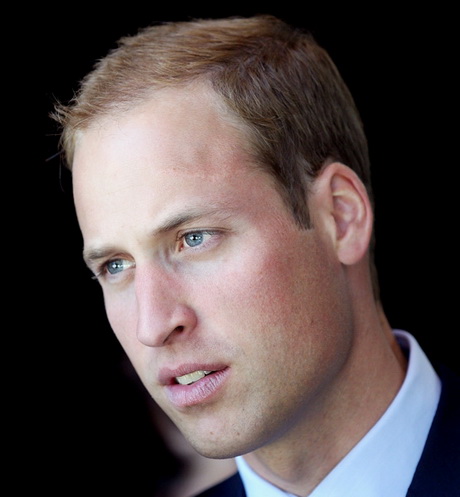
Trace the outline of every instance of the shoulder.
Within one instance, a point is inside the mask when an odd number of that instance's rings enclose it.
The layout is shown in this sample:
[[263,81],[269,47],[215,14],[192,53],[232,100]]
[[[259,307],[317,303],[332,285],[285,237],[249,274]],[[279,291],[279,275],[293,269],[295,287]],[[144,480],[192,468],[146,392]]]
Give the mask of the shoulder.
[[245,497],[244,487],[241,479],[238,473],[237,473],[232,476],[218,484],[208,489],[196,496],[197,497]]
[[441,397],[438,406],[424,449],[410,488],[407,496],[415,496],[445,497],[454,495],[460,486],[460,474],[458,470],[460,463],[460,376],[446,368],[438,365],[437,371],[442,383]]

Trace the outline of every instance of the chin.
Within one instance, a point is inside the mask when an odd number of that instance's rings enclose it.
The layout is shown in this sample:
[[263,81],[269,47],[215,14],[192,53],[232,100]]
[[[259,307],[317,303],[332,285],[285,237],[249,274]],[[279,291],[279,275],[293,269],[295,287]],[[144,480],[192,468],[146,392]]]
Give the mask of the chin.
[[187,439],[189,443],[197,453],[204,457],[212,459],[227,459],[236,457],[247,453],[257,449],[258,448],[257,444],[253,444],[250,440],[238,440],[238,436],[235,436],[235,434],[229,433],[219,435],[214,433],[206,437],[197,438],[196,433]]
[[191,445],[197,453],[204,457],[211,459],[227,459],[235,457],[244,453],[245,451],[238,447],[237,448],[233,443],[231,447],[229,447],[222,441],[217,444],[211,443],[204,441],[197,442],[195,441],[190,441]]

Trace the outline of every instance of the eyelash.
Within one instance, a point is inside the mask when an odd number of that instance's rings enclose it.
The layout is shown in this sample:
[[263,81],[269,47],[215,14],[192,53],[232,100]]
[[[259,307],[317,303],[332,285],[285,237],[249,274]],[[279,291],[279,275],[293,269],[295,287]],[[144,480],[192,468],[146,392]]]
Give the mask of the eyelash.
[[[196,235],[204,237],[207,235],[213,236],[219,234],[219,232],[214,230],[192,230],[181,234],[176,238],[176,243],[182,244],[177,251],[182,252],[185,248],[191,250],[200,250],[200,247],[205,246],[207,241],[206,239],[201,242],[196,248],[191,246],[187,246],[185,241],[186,237],[192,235]],[[103,262],[99,265],[96,268],[95,274],[92,277],[92,279],[97,280],[107,275],[114,276],[109,272],[108,267],[109,265],[120,261],[120,262],[126,260],[121,257],[117,257]],[[130,268],[135,267],[135,263],[134,262],[129,265]]]
[[[185,241],[186,237],[192,235],[196,235],[204,237],[207,235],[213,236],[219,233],[217,231],[209,230],[193,230],[180,234],[177,238],[177,242],[180,244],[185,245]],[[208,245],[206,244],[207,240],[205,239],[196,247],[200,247]],[[185,248],[188,248],[189,250],[193,250],[196,248],[189,245]],[[184,248],[180,247],[179,247],[178,251],[180,252],[184,250]]]
[[[97,280],[108,275],[109,276],[115,276],[109,272],[108,267],[109,265],[117,262],[118,261],[123,261],[127,260],[120,257],[118,258],[111,259],[109,260],[104,262],[97,266],[95,273],[92,279]],[[128,267],[135,267],[135,263],[133,263]]]

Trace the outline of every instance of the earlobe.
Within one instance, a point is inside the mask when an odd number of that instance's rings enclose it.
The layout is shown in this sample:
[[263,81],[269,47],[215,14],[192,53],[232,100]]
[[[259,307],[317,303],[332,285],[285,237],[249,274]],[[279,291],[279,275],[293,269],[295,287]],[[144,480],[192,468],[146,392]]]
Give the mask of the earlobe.
[[365,256],[369,247],[373,226],[373,214],[370,200],[364,185],[355,172],[348,167],[340,163],[332,163],[325,168],[318,179],[321,183],[322,195],[326,215],[329,215],[335,247],[338,258],[343,264],[350,265],[355,264]]

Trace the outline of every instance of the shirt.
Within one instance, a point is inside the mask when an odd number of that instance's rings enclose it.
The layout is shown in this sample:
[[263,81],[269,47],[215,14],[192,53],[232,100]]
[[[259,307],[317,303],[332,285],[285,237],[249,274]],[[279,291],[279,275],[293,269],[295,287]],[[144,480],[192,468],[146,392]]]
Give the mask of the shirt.
[[[401,330],[394,330],[395,336],[408,357],[408,366],[405,379],[398,393],[381,418],[347,455],[342,459],[308,496],[312,497],[405,497],[419,460],[434,417],[441,393],[441,382],[428,359],[415,338],[410,334]],[[258,476],[245,461],[242,455],[236,461],[248,497],[296,497],[291,494],[283,491]]]

